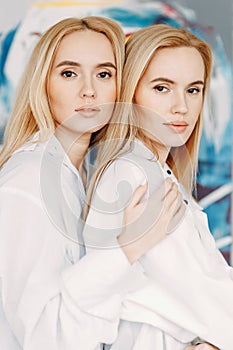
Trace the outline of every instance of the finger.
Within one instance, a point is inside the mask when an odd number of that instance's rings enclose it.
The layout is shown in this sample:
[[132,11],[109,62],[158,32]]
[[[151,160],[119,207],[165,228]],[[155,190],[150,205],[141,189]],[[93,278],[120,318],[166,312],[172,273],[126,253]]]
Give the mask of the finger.
[[185,214],[186,207],[183,201],[183,200],[182,196],[178,190],[177,186],[173,186],[173,188],[167,195],[164,201],[164,207],[163,205],[162,215],[166,216],[167,220],[167,234],[169,234],[177,228],[177,227],[181,222]]
[[148,200],[148,204],[151,206],[160,205],[167,195],[172,189],[174,182],[171,181],[171,179],[165,179],[159,187],[153,191]]
[[170,215],[173,219],[174,218],[178,215],[179,215],[181,211],[186,208],[185,204],[184,203],[183,198],[180,192],[176,192],[175,194],[175,198],[171,204],[170,205]]
[[195,349],[198,350],[220,350],[220,349],[211,344],[207,343],[204,343],[197,345]]
[[174,215],[175,209],[177,205],[178,207],[178,203],[180,200],[180,193],[176,184],[174,183],[170,184],[167,185],[167,190],[162,200],[163,210],[164,211],[168,211],[169,214],[170,212],[170,216]]
[[176,222],[177,220],[177,224],[181,221],[185,214],[186,208],[187,208],[183,201],[183,199],[181,199],[181,202],[180,200],[179,205],[174,214],[174,218]]
[[167,226],[167,233],[168,235],[175,231],[182,222],[183,218],[184,218],[186,209],[185,205],[182,205],[179,209],[174,217],[170,219],[170,220]]
[[148,184],[146,181],[146,183],[141,185],[137,187],[127,205],[128,209],[129,208],[133,207],[139,204],[141,201],[143,197],[146,193],[148,188]]
[[140,222],[144,224],[145,232],[157,222],[161,216],[161,214],[167,216],[166,223],[166,229],[168,225],[170,220],[169,220],[178,208],[175,208],[175,201],[177,197],[178,193],[178,189],[176,184],[172,181],[170,179],[166,179],[152,194],[146,201],[140,202],[140,201],[145,193],[148,186],[147,183],[137,188],[134,193],[126,207],[124,219],[126,224],[133,222],[140,218]]
[[[172,190],[173,186],[175,186],[174,182],[173,182],[170,179],[163,181],[163,183],[155,190],[154,191],[148,199],[140,203],[137,208],[138,208],[138,213],[140,213],[144,215],[140,218],[146,222],[148,227],[155,224],[159,218],[163,214],[163,210],[166,213],[174,200],[176,196],[175,190]],[[164,202],[167,201],[165,206],[165,210],[164,207]]]
[[192,345],[187,346],[185,349],[186,350],[190,350],[194,349],[199,350],[220,350],[220,349],[216,347],[216,346],[212,344],[207,342],[204,342],[198,337],[196,338],[192,341]]
[[206,343],[202,343],[204,344],[192,345],[188,346],[184,349],[187,350],[213,350],[218,348],[213,347],[210,345]]

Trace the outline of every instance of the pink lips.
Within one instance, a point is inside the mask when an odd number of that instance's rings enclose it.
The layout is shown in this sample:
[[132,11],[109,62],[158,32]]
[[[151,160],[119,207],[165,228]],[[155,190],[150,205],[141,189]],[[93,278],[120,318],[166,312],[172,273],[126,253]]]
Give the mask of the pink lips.
[[168,122],[163,124],[165,125],[172,129],[177,133],[182,133],[187,129],[188,125],[188,123],[181,121],[176,121],[172,122]]
[[77,112],[82,116],[86,118],[90,118],[96,116],[97,113],[101,111],[100,110],[98,107],[90,107],[90,106],[88,107],[84,106],[86,107],[81,107],[75,110],[75,112]]

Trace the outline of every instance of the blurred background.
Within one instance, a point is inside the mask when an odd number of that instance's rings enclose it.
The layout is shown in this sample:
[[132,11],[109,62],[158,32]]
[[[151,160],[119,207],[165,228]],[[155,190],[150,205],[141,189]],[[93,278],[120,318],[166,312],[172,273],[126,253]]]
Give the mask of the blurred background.
[[1,0],[0,25],[0,144],[2,143],[4,130],[8,119],[18,82],[26,62],[31,51],[41,34],[50,26],[61,19],[73,16],[98,15],[112,18],[121,23],[126,35],[142,27],[155,23],[167,23],[173,26],[186,28],[209,43],[212,47],[214,54],[214,66],[211,87],[211,99],[212,111],[205,110],[204,127],[199,158],[198,184],[196,197],[200,204],[208,215],[210,229],[224,257],[232,265],[232,241],[233,232],[232,223],[232,184],[233,104],[232,93],[233,89],[232,76],[233,4],[232,0],[172,0],[166,1],[148,0],[123,0],[57,1]]

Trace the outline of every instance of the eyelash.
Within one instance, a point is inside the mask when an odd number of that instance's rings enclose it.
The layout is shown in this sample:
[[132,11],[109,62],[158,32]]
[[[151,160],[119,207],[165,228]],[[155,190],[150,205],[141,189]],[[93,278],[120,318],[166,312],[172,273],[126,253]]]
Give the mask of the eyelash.
[[160,92],[165,92],[161,90],[166,89],[167,92],[168,88],[162,85],[158,85],[154,87],[154,90]]
[[[103,71],[99,73],[98,72],[97,77],[98,77],[102,79],[112,78],[110,77],[112,77],[112,73],[111,72]],[[67,78],[71,78],[75,76],[76,76],[78,75],[74,72],[70,70],[66,70],[61,73],[62,76]]]
[[[103,79],[107,79],[106,78],[107,75],[108,78],[111,78],[112,77],[112,73],[111,72],[103,71],[99,73],[98,74],[97,76],[101,78]],[[105,74],[103,75],[105,75],[103,78],[103,76],[101,77],[101,75]]]
[[61,74],[62,76],[68,78],[73,78],[71,77],[76,76],[76,72],[75,74],[74,72],[70,70],[65,70],[67,71],[63,71]]
[[188,93],[193,94],[198,94],[200,91],[200,89],[196,88],[190,88],[186,91],[188,91]]
[[[160,85],[156,86],[155,85],[154,90],[155,90],[162,93],[165,92],[167,92],[169,90],[166,86]],[[188,93],[193,94],[197,94],[201,91],[199,90],[201,89],[197,88],[191,87],[193,88],[189,88],[187,91]]]

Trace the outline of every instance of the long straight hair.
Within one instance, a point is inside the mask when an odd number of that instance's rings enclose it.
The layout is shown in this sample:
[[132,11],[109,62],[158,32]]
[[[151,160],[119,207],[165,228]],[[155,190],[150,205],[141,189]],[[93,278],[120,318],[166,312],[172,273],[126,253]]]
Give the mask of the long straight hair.
[[[34,49],[21,79],[14,105],[4,135],[4,141],[0,156],[0,168],[7,161],[14,151],[27,141],[38,131],[40,131],[40,141],[46,140],[51,133],[55,131],[55,125],[53,117],[50,110],[48,96],[46,87],[48,82],[50,70],[60,43],[65,36],[76,31],[80,31],[89,30],[104,34],[109,40],[112,46],[116,62],[117,72],[117,101],[119,98],[122,76],[121,78],[124,60],[124,54],[125,36],[123,31],[119,24],[113,20],[107,18],[95,16],[80,18],[69,18],[62,20],[54,25],[45,32],[40,39]],[[92,138],[93,143],[102,137],[103,129],[99,132],[95,133],[95,137]]]
[[[87,198],[87,207],[85,211],[85,217],[87,214],[89,205],[95,187],[106,168],[118,157],[129,150],[133,140],[137,137],[156,154],[156,143],[152,138],[150,139],[138,125],[134,117],[133,106],[135,92],[139,81],[142,77],[152,59],[158,51],[164,48],[171,48],[188,47],[195,48],[201,55],[204,65],[205,73],[204,80],[203,101],[209,88],[212,66],[212,51],[209,45],[204,41],[198,38],[187,30],[180,28],[175,28],[168,25],[160,24],[156,24],[137,31],[131,35],[126,44],[126,59],[123,71],[123,80],[120,101],[109,124],[104,138],[102,139],[97,160],[97,170],[93,177],[89,190]],[[184,187],[189,195],[192,195],[192,191],[195,183],[198,160],[198,153],[202,127],[202,110],[194,129],[191,135],[185,145],[171,148],[167,161],[177,177],[179,181]]]

